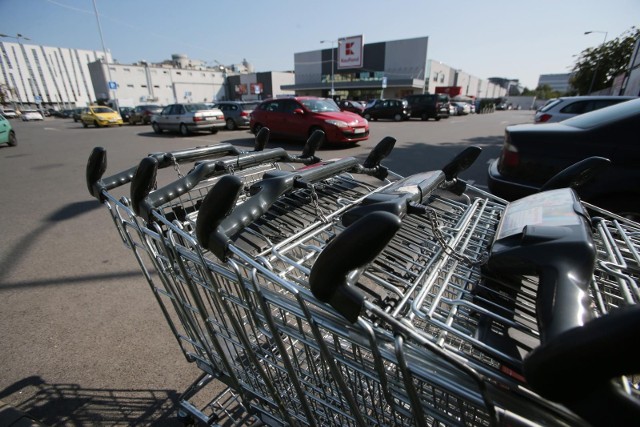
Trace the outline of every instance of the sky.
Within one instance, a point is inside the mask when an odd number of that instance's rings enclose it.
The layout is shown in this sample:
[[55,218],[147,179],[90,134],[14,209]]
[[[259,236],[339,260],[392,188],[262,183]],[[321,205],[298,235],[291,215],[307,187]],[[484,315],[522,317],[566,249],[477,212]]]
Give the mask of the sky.
[[[12,36],[19,34],[31,40],[21,42],[48,46],[96,50],[108,49],[114,59],[123,64],[140,61],[161,62],[177,53],[215,65],[241,64],[244,58],[258,71],[285,71],[294,69],[294,53],[328,48],[319,41],[363,34],[365,44],[429,36],[427,58],[436,60],[480,78],[499,77],[518,79],[523,86],[533,89],[537,86],[539,74],[569,73],[581,51],[620,36],[634,26],[640,26],[640,0],[459,0],[455,1],[443,0],[325,0],[321,2],[296,0],[0,0],[0,33]],[[17,39],[3,38],[11,43]]]

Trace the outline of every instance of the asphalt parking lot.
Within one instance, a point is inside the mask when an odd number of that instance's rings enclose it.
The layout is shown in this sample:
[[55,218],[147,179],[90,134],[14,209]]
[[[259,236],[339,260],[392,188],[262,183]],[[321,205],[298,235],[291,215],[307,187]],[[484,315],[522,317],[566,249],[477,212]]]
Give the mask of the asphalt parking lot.
[[[104,207],[89,195],[85,181],[86,162],[93,146],[106,147],[108,157],[107,174],[118,172],[136,164],[148,153],[226,142],[250,149],[253,139],[247,130],[227,131],[184,138],[174,134],[155,135],[149,126],[126,126],[106,129],[84,128],[73,120],[48,118],[43,122],[12,121],[18,137],[18,147],[0,146],[0,166],[2,211],[0,269],[0,400],[47,425],[180,425],[175,416],[175,401],[201,372],[195,365],[186,362],[129,250],[123,246]],[[483,147],[483,155],[461,177],[484,188],[488,161],[499,154],[505,125],[532,122],[533,111],[501,111],[492,114],[455,117],[439,121],[371,122],[371,139],[353,148],[332,147],[317,153],[323,159],[352,156],[364,159],[372,147],[386,135],[397,138],[396,147],[384,164],[401,175],[439,168],[469,144]],[[301,144],[272,141],[270,147],[279,146],[298,154]]]

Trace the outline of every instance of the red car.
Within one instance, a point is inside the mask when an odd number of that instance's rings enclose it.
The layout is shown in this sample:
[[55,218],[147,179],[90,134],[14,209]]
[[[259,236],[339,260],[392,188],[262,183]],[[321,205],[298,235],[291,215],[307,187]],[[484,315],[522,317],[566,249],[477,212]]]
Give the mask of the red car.
[[368,139],[369,133],[369,126],[367,120],[354,113],[341,111],[335,102],[330,99],[311,97],[293,97],[295,98],[270,99],[263,102],[251,113],[250,126],[253,133],[257,133],[262,127],[269,127],[272,137],[277,138],[300,140],[305,140],[317,129],[323,130],[326,138],[325,142],[354,144]]

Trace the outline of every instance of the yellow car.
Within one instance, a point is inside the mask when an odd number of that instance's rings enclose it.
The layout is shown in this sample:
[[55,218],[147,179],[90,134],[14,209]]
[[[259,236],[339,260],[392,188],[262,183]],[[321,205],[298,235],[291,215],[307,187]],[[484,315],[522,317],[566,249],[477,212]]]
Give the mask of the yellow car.
[[119,113],[106,106],[89,106],[81,115],[80,119],[85,128],[92,124],[97,127],[110,126],[123,126],[123,120]]

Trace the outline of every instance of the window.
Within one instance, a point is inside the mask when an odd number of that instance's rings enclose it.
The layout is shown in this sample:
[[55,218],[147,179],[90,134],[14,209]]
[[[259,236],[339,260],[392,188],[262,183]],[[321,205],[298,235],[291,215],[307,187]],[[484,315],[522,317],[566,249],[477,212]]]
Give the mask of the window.
[[586,111],[585,110],[587,106],[588,102],[589,101],[579,101],[570,104],[560,110],[561,113],[576,114],[581,114]]

